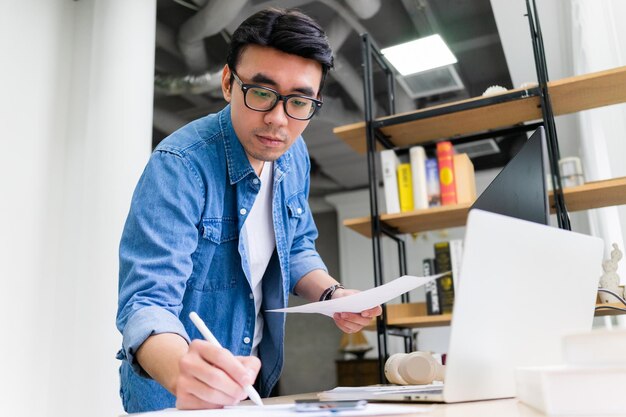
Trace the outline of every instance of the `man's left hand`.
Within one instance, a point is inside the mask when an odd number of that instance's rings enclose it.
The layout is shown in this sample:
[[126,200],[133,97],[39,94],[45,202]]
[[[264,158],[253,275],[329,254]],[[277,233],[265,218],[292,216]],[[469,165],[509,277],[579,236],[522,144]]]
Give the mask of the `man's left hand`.
[[[345,333],[355,333],[363,329],[363,328],[371,323],[371,319],[382,314],[382,309],[380,305],[364,311],[360,313],[348,313],[350,312],[334,313],[333,318],[337,326]],[[358,290],[346,289],[337,289],[331,298],[334,299],[360,292]]]

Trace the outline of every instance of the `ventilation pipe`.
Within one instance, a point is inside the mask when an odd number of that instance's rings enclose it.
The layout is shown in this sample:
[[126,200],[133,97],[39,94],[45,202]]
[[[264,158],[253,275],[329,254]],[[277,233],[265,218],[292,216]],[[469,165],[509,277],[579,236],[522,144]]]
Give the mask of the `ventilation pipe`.
[[191,0],[194,4],[200,7],[204,7],[206,4],[208,0]]
[[161,48],[170,54],[180,59],[182,58],[179,47],[176,42],[176,36],[174,30],[169,27],[161,22],[157,21],[156,24],[156,44]]
[[161,94],[167,95],[198,94],[213,93],[221,88],[221,83],[222,69],[212,73],[208,72],[198,75],[172,76],[165,76],[155,75],[155,92]]
[[[168,77],[155,86],[158,91],[164,94],[194,93],[192,94],[210,93],[220,86],[211,80],[221,79],[221,74],[205,72],[210,67],[204,46],[203,39],[218,33],[228,26],[236,27],[240,22],[235,22],[236,17],[245,7],[248,0],[232,0],[228,1],[210,0],[194,0],[195,4],[206,5],[182,26],[179,35],[178,44],[187,65],[192,72],[200,74],[196,76]],[[326,30],[329,41],[335,53],[335,70],[330,74],[344,89],[359,109],[364,111],[363,87],[359,71],[350,65],[347,59],[338,52],[351,32],[363,33],[367,31],[346,7],[333,0],[317,0],[332,10],[337,14]],[[362,19],[372,18],[381,8],[381,0],[352,0],[346,2],[358,17]],[[397,111],[412,108],[412,103],[408,98],[396,91]],[[285,0],[280,6],[287,8],[300,7],[316,0]],[[265,8],[273,2],[266,2],[255,5],[247,10],[250,14]]]
[[360,19],[366,20],[372,18],[379,10],[381,6],[381,0],[346,0],[347,5],[349,6]]
[[344,89],[362,113],[365,107],[361,77],[358,72],[339,51],[342,46],[352,31],[351,25],[347,25],[345,20],[342,16],[338,15],[329,23],[326,33],[331,47],[335,53],[334,62],[334,71],[331,72],[332,76]]
[[190,71],[197,73],[204,73],[209,67],[208,58],[205,49],[204,38],[212,36],[220,32],[237,17],[247,2],[247,0],[210,0],[203,8],[196,13],[182,25],[178,35],[178,44],[185,61]]

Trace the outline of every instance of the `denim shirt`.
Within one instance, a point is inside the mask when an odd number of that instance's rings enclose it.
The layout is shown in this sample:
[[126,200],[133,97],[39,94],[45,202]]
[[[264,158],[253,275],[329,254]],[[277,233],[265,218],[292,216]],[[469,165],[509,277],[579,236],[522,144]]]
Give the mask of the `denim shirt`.
[[[189,312],[196,311],[223,346],[235,355],[250,356],[255,323],[255,310],[246,251],[240,232],[260,188],[260,183],[232,126],[230,105],[220,112],[197,120],[183,127],[161,142],[152,155],[136,187],[120,244],[119,298],[117,326],[123,337],[122,348],[116,356],[123,361],[120,368],[122,401],[127,412],[149,411],[175,406],[175,397],[148,376],[135,359],[136,351],[149,336],[162,333],[176,333],[188,341],[202,337],[188,318]],[[289,293],[303,276],[315,269],[327,269],[315,249],[317,231],[308,204],[310,162],[304,141],[301,136],[274,164],[272,213],[277,247],[262,279],[263,299],[262,310],[286,307]],[[259,350],[262,367],[257,382],[261,396],[267,396],[279,378],[283,364],[284,313],[264,313],[265,324]]]

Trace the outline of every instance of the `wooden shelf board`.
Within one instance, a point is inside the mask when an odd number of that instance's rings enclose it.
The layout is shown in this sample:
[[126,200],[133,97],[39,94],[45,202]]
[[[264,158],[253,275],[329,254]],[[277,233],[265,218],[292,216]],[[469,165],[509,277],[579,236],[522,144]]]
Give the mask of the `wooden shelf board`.
[[[540,98],[535,96],[487,106],[435,116],[381,128],[382,132],[397,146],[408,146],[443,138],[453,138],[457,136],[500,128],[530,121],[541,119]],[[626,66],[604,71],[566,78],[548,83],[553,111],[556,116],[608,105],[626,102]],[[359,153],[365,154],[366,148],[365,121],[335,128],[333,132]],[[409,114],[418,114],[438,108],[452,107],[462,103],[479,103],[484,97],[470,99],[377,119],[386,120]],[[510,93],[522,89],[506,91]]]
[[[464,225],[466,220],[470,204],[463,205],[443,206],[395,214],[384,214],[380,216],[382,222],[399,233],[414,233]],[[371,237],[370,217],[366,216],[358,218],[345,220],[343,225],[367,237]]]
[[[419,328],[445,326],[450,325],[452,318],[452,314],[430,315],[426,315],[426,308],[425,303],[407,303],[403,304],[390,304],[386,306],[387,310],[387,325],[392,327],[413,328]],[[595,316],[619,315],[626,313],[614,310],[603,310],[595,312]],[[368,330],[376,330],[376,322],[374,319],[371,324],[364,329]],[[596,306],[607,305],[617,307],[625,307],[620,303],[610,303],[608,304],[596,304]]]
[[[609,316],[625,314],[625,312],[623,312],[616,310],[599,310],[601,311],[596,311],[595,316]],[[622,308],[626,307],[624,305],[618,302],[616,303],[596,304],[596,307],[601,305]]]
[[[591,182],[578,186],[564,189],[564,196],[567,209],[572,212],[596,208],[614,206],[626,204],[626,177],[620,177],[611,179]],[[550,201],[551,211],[554,212],[553,197],[551,192]]]
[[[399,233],[415,233],[452,227],[465,226],[470,204],[463,205],[444,206],[390,215],[384,214],[380,216],[381,221]],[[565,202],[568,210],[572,212],[582,210],[626,204],[626,177],[592,182],[578,186],[564,189]],[[345,220],[343,225],[367,237],[371,237],[370,216]],[[554,214],[552,193],[550,193],[550,202],[551,210]]]

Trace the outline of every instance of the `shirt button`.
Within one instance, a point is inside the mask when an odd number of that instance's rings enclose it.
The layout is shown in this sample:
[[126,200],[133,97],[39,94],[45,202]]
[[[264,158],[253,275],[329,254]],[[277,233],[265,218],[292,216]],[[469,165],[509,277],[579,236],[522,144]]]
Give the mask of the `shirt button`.
[[250,293],[249,295],[249,299],[254,299],[254,297],[253,293]]
[[250,339],[249,337],[245,337],[243,340],[243,341],[245,344],[249,344],[250,343]]
[[255,185],[259,183],[259,179],[258,178],[254,178],[252,181]]
[[247,214],[247,210],[245,208],[241,208],[240,210],[240,214],[242,215],[246,215]]
[[297,214],[302,214],[302,208],[298,207],[296,210]]

